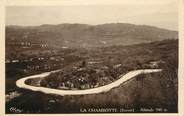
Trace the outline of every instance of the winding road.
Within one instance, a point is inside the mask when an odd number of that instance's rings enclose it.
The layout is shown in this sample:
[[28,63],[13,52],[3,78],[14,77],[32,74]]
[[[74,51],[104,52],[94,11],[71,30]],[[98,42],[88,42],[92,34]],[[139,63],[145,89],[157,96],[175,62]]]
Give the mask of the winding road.
[[16,85],[20,88],[28,89],[34,91],[38,91],[42,92],[46,94],[54,94],[63,96],[68,95],[79,95],[94,94],[106,92],[116,87],[120,86],[120,84],[124,83],[129,80],[137,76],[137,75],[150,73],[159,72],[163,70],[161,69],[144,69],[140,70],[137,70],[131,71],[124,75],[120,75],[120,79],[117,80],[109,84],[95,88],[88,89],[82,90],[62,90],[49,88],[43,87],[38,87],[29,85],[24,82],[28,79],[38,78],[43,78],[51,74],[52,73],[60,71],[60,70],[53,71],[49,72],[42,73],[37,75],[30,76],[22,78],[16,81]]

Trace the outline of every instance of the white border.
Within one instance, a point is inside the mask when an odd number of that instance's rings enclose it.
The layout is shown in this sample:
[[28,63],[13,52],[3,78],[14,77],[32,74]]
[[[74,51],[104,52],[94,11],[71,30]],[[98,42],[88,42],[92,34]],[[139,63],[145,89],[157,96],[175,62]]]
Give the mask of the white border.
[[[0,75],[1,79],[0,78],[1,85],[0,83],[1,88],[0,93],[0,115],[5,115],[5,66],[5,27],[5,7],[10,5],[11,6],[17,5],[20,6],[36,6],[34,5],[40,6],[44,6],[73,5],[100,5],[105,4],[103,5],[117,4],[121,4],[126,3],[126,0],[5,0],[0,0],[0,48],[0,54],[1,52],[0,59],[0,66],[1,71]],[[138,116],[136,115],[143,116],[154,116],[158,115],[165,116],[184,116],[184,90],[184,70],[183,72],[184,66],[184,46],[183,48],[184,42],[184,0],[178,0],[179,2],[179,75],[178,73],[179,79],[178,78],[179,86],[179,113],[151,113],[141,113],[137,114],[133,113],[123,114],[124,113],[112,114],[99,114],[97,115],[108,116],[114,115],[121,116],[119,115],[128,116],[126,115],[133,116]],[[63,115],[73,116],[74,114],[54,114],[54,115],[56,115],[65,116]],[[91,115],[95,116],[98,114],[75,114],[76,115],[80,116],[83,115]],[[137,3],[139,3],[143,2],[143,0],[137,0]],[[24,116],[25,114],[12,114],[13,115],[20,115]],[[26,114],[31,116],[34,114]],[[53,114],[44,114],[47,115],[53,115]],[[43,114],[39,114],[37,115],[41,115]]]

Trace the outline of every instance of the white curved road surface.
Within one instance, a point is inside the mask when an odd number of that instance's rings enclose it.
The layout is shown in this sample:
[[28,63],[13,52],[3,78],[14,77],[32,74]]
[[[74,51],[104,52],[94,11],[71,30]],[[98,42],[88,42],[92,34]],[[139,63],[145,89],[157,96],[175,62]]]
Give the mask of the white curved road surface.
[[59,70],[48,72],[36,75],[30,76],[20,79],[16,81],[16,85],[20,88],[28,89],[34,91],[38,91],[48,94],[54,94],[63,96],[68,95],[78,95],[95,94],[105,92],[106,92],[112,89],[113,88],[117,87],[121,84],[129,80],[138,75],[143,74],[158,72],[162,71],[162,69],[142,69],[144,70],[139,70],[131,71],[124,75],[120,75],[120,79],[117,80],[109,84],[95,88],[88,89],[82,90],[63,90],[48,88],[44,87],[40,87],[32,86],[24,83],[27,79],[31,79],[40,77],[43,78],[49,75],[54,72],[58,72]]

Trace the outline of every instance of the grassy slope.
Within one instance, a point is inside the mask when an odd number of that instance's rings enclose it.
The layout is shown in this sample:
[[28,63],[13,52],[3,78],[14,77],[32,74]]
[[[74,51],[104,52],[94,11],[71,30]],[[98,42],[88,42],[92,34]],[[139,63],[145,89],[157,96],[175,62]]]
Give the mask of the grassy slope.
[[[177,86],[172,87],[171,88],[172,84],[169,84],[168,77],[166,76],[168,73],[166,70],[165,72],[154,74],[150,74],[138,76],[138,77],[124,84],[119,87],[112,90],[106,93],[99,94],[95,95],[75,96],[66,96],[60,101],[58,105],[56,105],[54,109],[56,108],[56,111],[61,111],[59,110],[63,109],[63,105],[68,108],[75,110],[80,107],[85,108],[114,108],[112,107],[121,108],[134,108],[139,112],[140,108],[167,108],[170,112],[175,111],[176,111],[177,105]],[[176,79],[172,80],[176,82]]]

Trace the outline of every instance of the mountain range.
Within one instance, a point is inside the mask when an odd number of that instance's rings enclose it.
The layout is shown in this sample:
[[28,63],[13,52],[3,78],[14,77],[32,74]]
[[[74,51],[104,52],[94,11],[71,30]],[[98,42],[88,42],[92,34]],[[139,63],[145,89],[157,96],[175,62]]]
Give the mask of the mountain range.
[[167,39],[177,39],[178,37],[178,32],[176,31],[169,30],[156,27],[152,26],[142,25],[138,25],[123,23],[113,23],[97,25],[77,24],[69,24],[65,23],[67,24],[50,25],[46,24],[38,26],[18,26],[12,25],[6,26],[6,45],[13,43],[27,42],[31,44],[45,44],[49,46],[60,48],[60,47],[73,48],[84,48],[103,47],[115,45],[129,45],[143,43],[151,42],[155,41],[159,41]]

